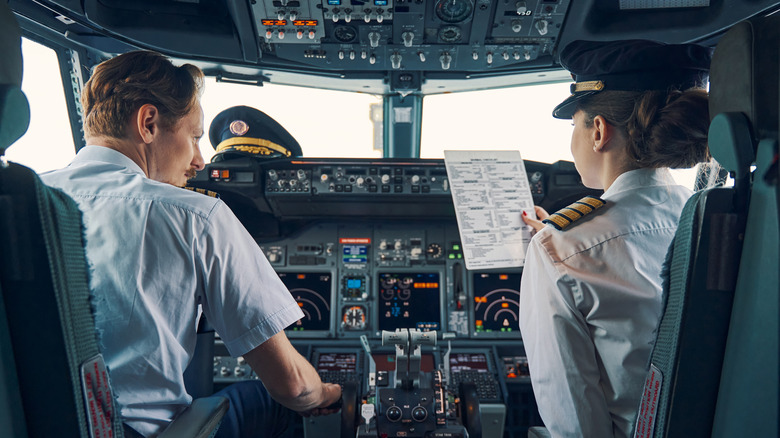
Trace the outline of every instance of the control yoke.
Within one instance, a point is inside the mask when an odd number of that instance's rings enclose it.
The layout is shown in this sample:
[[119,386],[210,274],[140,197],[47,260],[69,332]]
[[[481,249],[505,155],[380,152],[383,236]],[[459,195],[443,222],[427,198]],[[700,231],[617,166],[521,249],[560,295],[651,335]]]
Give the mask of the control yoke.
[[394,332],[386,331],[382,331],[382,345],[394,345],[396,356],[396,366],[394,378],[395,387],[405,389],[420,388],[421,355],[422,345],[426,345],[435,346],[437,338],[435,331],[427,332],[422,332],[416,329],[404,329],[398,329]]

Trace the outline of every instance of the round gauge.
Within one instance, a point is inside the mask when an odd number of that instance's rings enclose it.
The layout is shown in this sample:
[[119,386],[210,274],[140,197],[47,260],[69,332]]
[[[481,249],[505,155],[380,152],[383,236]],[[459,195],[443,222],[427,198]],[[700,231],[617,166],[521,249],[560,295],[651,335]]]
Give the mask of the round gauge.
[[411,277],[403,277],[399,283],[398,284],[399,288],[404,289],[409,289],[414,283],[414,279]]
[[437,243],[432,243],[428,245],[426,249],[426,256],[433,259],[441,257],[443,254],[442,246]]
[[390,288],[386,289],[382,289],[380,294],[383,299],[387,301],[391,300],[394,297],[395,293],[395,289],[393,288]]
[[455,23],[463,21],[471,15],[473,8],[473,4],[472,0],[439,0],[435,6],[436,15],[443,21],[449,23]]
[[344,326],[347,330],[360,330],[365,328],[366,322],[366,314],[365,309],[361,306],[352,306],[345,309],[342,319]]
[[334,37],[339,41],[344,43],[348,43],[352,42],[356,39],[357,35],[357,31],[354,27],[350,26],[342,25],[344,26],[339,26],[334,29]]
[[381,283],[383,288],[386,289],[391,289],[395,288],[398,282],[398,278],[394,276],[386,276],[388,277],[381,278]]
[[451,25],[442,27],[439,31],[439,37],[442,42],[452,43],[460,41],[462,34],[461,30],[457,26]]

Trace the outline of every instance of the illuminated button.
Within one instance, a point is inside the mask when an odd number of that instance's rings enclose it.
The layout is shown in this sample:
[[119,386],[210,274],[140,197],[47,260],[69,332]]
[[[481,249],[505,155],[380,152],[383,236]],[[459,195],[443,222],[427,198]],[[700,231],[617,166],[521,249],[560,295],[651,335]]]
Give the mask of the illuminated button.
[[210,178],[213,179],[218,179],[219,177],[219,169],[212,169],[210,173]]
[[321,182],[323,182],[324,183],[328,181],[329,177],[327,174],[323,174],[320,176]]

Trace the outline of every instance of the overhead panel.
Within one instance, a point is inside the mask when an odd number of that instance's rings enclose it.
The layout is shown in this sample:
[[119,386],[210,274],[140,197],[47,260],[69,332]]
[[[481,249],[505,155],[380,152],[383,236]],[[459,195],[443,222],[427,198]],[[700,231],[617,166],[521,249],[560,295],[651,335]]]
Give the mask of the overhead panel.
[[310,65],[317,68],[347,72],[374,71],[390,71],[467,72],[512,70],[530,63],[552,66],[552,54],[571,0],[503,1],[477,0],[446,0],[430,1],[408,0],[379,0],[367,1],[345,0],[295,1],[262,0],[253,4],[252,9],[265,61],[292,62]]

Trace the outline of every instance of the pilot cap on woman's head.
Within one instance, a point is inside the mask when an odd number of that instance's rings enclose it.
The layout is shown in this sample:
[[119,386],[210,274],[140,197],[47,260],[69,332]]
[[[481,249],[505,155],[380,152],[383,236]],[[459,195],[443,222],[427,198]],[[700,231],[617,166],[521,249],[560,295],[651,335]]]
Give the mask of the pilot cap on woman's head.
[[209,138],[217,153],[211,161],[218,161],[245,156],[257,157],[262,159],[275,158],[300,157],[302,153],[300,145],[288,131],[268,115],[254,108],[246,106],[234,106],[223,111],[216,116],[210,125]]
[[627,40],[610,42],[586,41],[575,41],[567,45],[560,54],[560,64],[571,73],[575,81],[571,86],[572,95],[553,109],[553,118],[570,119],[577,110],[578,101],[585,97],[607,90],[636,91],[663,90],[677,89],[682,90],[706,85],[711,57],[711,49],[695,44],[667,44],[645,40]]

